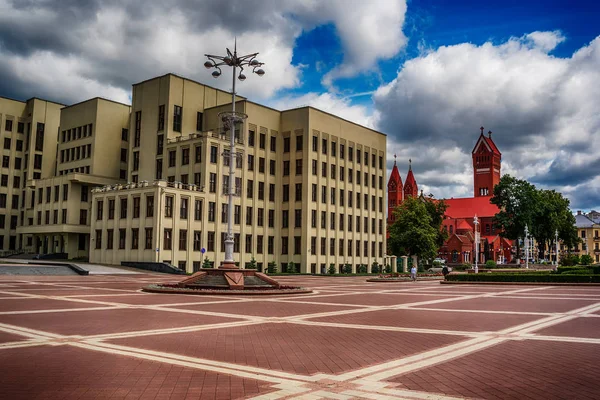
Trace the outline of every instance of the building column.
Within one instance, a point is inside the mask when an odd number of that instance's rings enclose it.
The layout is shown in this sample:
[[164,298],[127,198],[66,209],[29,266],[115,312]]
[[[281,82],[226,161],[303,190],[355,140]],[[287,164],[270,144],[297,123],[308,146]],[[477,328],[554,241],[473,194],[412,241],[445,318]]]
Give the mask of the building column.
[[[408,271],[408,257],[406,256],[401,256],[402,260],[402,271],[403,273],[407,273]],[[394,259],[396,258],[394,255]]]
[[412,258],[413,266],[417,268],[418,270],[418,257],[416,255],[412,255],[411,258]]

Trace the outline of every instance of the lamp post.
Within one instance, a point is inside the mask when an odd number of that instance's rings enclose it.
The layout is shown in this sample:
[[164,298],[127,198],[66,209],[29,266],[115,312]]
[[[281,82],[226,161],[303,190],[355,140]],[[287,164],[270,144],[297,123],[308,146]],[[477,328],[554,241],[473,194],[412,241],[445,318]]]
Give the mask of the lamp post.
[[234,207],[233,202],[233,198],[235,191],[234,169],[235,155],[235,123],[243,121],[244,117],[235,113],[235,101],[236,69],[240,67],[240,72],[237,77],[240,81],[244,81],[246,77],[243,73],[244,67],[252,68],[252,72],[260,76],[264,75],[264,70],[260,68],[264,63],[257,61],[256,56],[260,53],[254,53],[238,57],[237,50],[235,43],[233,53],[227,48],[227,56],[221,56],[204,54],[211,61],[205,61],[204,66],[208,69],[215,69],[212,73],[213,78],[218,78],[222,72],[220,66],[226,66],[233,67],[232,82],[232,111],[230,115],[222,116],[230,130],[229,174],[228,195],[228,223],[227,232],[225,240],[225,259],[220,267],[225,268],[236,268],[233,257],[234,241],[234,236],[232,232],[233,212]]
[[475,215],[474,219],[475,233],[475,264],[474,271],[477,275],[478,271],[478,260],[479,250],[478,252],[479,246],[479,221],[477,216]]
[[524,232],[525,236],[524,238],[525,246],[526,265],[526,269],[528,269],[529,259],[529,238],[528,236],[529,232],[528,227],[526,224]]
[[559,258],[559,252],[558,235],[558,230],[556,230],[555,233],[555,239],[556,255],[555,264],[556,268],[558,266]]

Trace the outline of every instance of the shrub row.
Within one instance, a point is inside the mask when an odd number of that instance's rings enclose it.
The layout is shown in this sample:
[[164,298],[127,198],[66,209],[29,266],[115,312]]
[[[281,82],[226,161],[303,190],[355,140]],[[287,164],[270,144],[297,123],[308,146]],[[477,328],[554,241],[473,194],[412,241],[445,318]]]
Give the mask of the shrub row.
[[590,266],[558,266],[556,272],[559,274],[563,274],[568,273],[566,274],[576,273],[578,274],[582,272],[578,272],[580,271],[592,271],[589,273],[596,274],[600,274],[600,265],[594,265]]
[[580,275],[558,274],[508,274],[486,273],[481,273],[479,274],[451,274],[446,276],[446,281],[491,282],[530,282],[563,283],[600,283],[600,275]]

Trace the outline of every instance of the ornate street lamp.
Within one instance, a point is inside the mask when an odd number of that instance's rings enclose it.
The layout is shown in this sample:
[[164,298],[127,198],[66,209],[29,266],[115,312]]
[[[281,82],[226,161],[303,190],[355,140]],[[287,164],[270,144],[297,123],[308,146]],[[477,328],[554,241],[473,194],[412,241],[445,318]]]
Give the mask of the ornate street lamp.
[[234,177],[235,159],[235,124],[243,121],[247,115],[235,112],[236,76],[236,69],[241,69],[237,77],[240,81],[244,81],[246,77],[243,73],[244,67],[252,68],[252,72],[260,76],[264,75],[264,70],[260,68],[264,63],[258,61],[256,58],[259,53],[254,53],[238,57],[237,50],[235,43],[233,53],[227,48],[227,56],[221,56],[204,54],[211,61],[205,61],[204,66],[208,69],[215,69],[212,73],[213,78],[218,78],[222,73],[220,66],[226,66],[233,67],[232,92],[232,113],[225,113],[222,118],[226,128],[230,130],[229,172],[228,199],[229,204],[228,209],[228,226],[225,241],[225,259],[222,263],[221,268],[236,268],[233,257],[234,241],[234,236],[232,232],[233,212],[234,208],[233,201],[233,197],[235,193],[235,182]]
[[476,214],[474,218],[475,234],[475,263],[474,272],[478,274],[478,269],[479,241],[479,221],[477,216]]
[[559,258],[559,252],[558,235],[558,230],[556,230],[555,233],[555,244],[556,250],[555,265],[558,266]]
[[524,238],[525,246],[526,265],[526,269],[528,269],[529,259],[529,232],[528,227],[526,224],[524,232],[525,236]]

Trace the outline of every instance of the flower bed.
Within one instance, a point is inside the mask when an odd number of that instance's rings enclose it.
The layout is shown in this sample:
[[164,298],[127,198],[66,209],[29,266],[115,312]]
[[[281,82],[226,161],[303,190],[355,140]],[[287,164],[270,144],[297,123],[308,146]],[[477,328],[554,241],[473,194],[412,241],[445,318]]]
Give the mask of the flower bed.
[[510,282],[553,283],[600,283],[600,275],[594,275],[590,274],[586,275],[553,274],[525,273],[516,274],[500,273],[486,273],[484,274],[453,274],[446,276],[446,281],[442,283],[475,282]]
[[312,293],[312,290],[306,288],[289,286],[281,286],[277,289],[269,288],[250,288],[242,290],[220,289],[183,288],[176,285],[178,284],[152,284],[141,289],[145,292],[156,293],[185,294],[196,295],[256,295],[260,296],[269,295],[295,294]]

